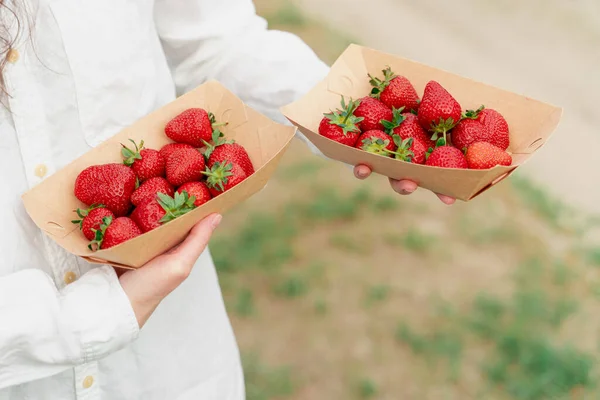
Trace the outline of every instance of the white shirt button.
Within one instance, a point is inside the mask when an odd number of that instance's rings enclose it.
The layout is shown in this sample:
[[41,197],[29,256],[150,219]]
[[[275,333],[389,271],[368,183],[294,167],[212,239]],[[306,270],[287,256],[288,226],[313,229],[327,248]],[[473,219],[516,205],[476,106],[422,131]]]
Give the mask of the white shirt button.
[[84,378],[83,382],[83,386],[85,389],[89,388],[93,385],[94,381],[94,379],[92,376],[88,376]]
[[64,281],[67,285],[75,281],[77,277],[75,273],[71,271],[70,271],[66,273],[64,277]]
[[34,172],[37,177],[42,178],[46,175],[47,171],[47,166],[43,164],[41,164],[36,166]]
[[10,49],[6,57],[7,61],[13,64],[17,62],[19,60],[20,56],[18,50],[14,49]]

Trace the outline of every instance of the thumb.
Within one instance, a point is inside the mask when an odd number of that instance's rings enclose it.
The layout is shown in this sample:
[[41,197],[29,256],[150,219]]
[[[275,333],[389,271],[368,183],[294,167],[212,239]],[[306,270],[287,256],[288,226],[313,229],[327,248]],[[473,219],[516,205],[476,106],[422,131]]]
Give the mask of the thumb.
[[222,218],[221,214],[212,214],[197,223],[192,229],[186,239],[170,254],[177,257],[183,262],[189,264],[193,264],[200,256],[208,244],[214,231],[220,223]]

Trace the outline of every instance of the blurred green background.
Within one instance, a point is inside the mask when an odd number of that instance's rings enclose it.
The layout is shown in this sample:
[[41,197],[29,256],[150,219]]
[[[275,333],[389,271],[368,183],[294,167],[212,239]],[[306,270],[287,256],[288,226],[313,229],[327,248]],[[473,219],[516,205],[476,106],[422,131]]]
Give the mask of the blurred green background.
[[211,245],[228,309],[243,356],[248,400],[287,399],[510,399],[523,400],[600,398],[598,353],[600,349],[600,179],[595,157],[584,157],[581,147],[600,145],[597,129],[600,77],[597,71],[600,43],[600,11],[594,1],[491,1],[421,2],[393,0],[259,0],[254,3],[273,28],[298,33],[326,62],[333,62],[351,41],[388,51],[563,106],[566,115],[555,137],[525,167],[474,201],[447,207],[424,189],[406,198],[395,195],[381,175],[358,182],[343,165],[314,157],[302,143],[295,141],[266,189],[227,214]]

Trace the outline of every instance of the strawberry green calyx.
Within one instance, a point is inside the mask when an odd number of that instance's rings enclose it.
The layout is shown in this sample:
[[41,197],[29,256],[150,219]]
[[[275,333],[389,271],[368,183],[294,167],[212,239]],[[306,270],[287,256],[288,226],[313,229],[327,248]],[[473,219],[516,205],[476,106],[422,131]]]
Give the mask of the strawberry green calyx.
[[224,192],[224,185],[228,183],[228,178],[233,175],[232,170],[233,166],[231,163],[223,164],[217,162],[210,168],[207,167],[203,174],[207,176],[207,184],[208,188],[219,189]]
[[136,160],[141,160],[142,158],[140,153],[142,149],[143,151],[144,145],[144,141],[142,140],[139,145],[135,143],[135,141],[131,139],[128,140],[133,143],[135,147],[135,151],[129,148],[122,144],[121,154],[124,158],[123,164],[130,166],[134,164]]
[[429,148],[426,153],[425,156],[426,161],[428,158],[435,149],[439,147],[445,146],[446,144],[447,143],[445,138],[438,138],[436,142],[434,148],[430,147]]
[[482,105],[476,110],[466,110],[461,119],[476,119],[478,118],[480,113],[486,108],[484,107],[486,106]]
[[402,161],[411,162],[415,156],[413,151],[411,150],[414,140],[413,138],[408,138],[403,140],[399,135],[392,135],[394,142],[397,146],[397,150],[393,152],[387,151],[388,154],[393,155],[395,159],[402,160]]
[[220,122],[218,123],[217,124],[215,115],[211,112],[208,113],[208,114],[210,122],[211,122],[211,126],[213,130],[213,135],[216,131],[220,137],[222,135],[219,129],[217,128],[228,125],[228,122]]
[[83,220],[88,216],[91,211],[97,208],[105,208],[105,205],[101,204],[92,204],[89,208],[84,210],[80,209],[75,210],[75,211],[80,219],[78,220],[72,220],[71,222],[74,224],[78,225],[81,230],[83,226]]
[[396,76],[391,70],[389,66],[386,69],[382,70],[384,76],[384,80],[374,77],[370,74],[367,75],[370,79],[370,83],[373,87],[370,96],[374,98],[379,99],[382,92],[389,86],[391,82]]
[[432,124],[431,129],[433,131],[432,140],[437,141],[441,134],[446,144],[447,142],[447,133],[455,127],[461,120],[455,122],[453,118],[449,118],[445,120],[441,117],[437,124],[435,123]]
[[195,196],[190,197],[188,193],[185,190],[180,193],[176,191],[173,198],[163,193],[157,193],[157,201],[166,213],[159,221],[161,223],[165,223],[173,220],[191,211],[195,208],[194,201],[195,203]]
[[370,153],[386,156],[389,154],[387,148],[391,140],[384,140],[380,138],[365,138],[361,144],[361,149]]
[[323,114],[328,119],[330,124],[339,126],[343,129],[343,133],[346,137],[351,132],[360,132],[358,125],[364,118],[355,116],[354,112],[360,104],[360,100],[354,101],[351,100],[347,105],[343,96],[342,97],[341,102],[342,110],[339,109],[334,112]]
[[381,120],[381,123],[384,127],[384,131],[389,135],[393,134],[393,131],[401,125],[405,121],[406,117],[402,114],[404,110],[404,107],[398,109],[392,108],[393,117],[392,121]]
[[95,235],[94,239],[89,243],[88,248],[93,251],[95,251],[101,247],[106,231],[114,219],[110,216],[102,218],[102,222],[100,225],[100,229],[96,230],[97,229],[92,229]]
[[215,149],[219,146],[226,144],[233,144],[235,140],[227,140],[223,133],[217,129],[213,131],[212,138],[212,143],[210,143],[203,141],[206,147],[204,154],[207,160]]

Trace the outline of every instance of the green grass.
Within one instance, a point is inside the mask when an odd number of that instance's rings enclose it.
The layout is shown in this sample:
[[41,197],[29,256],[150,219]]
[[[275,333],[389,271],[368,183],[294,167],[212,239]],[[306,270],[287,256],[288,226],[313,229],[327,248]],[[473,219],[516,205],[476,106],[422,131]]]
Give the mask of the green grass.
[[459,230],[463,237],[471,243],[477,245],[491,245],[495,246],[499,244],[512,244],[518,241],[522,235],[518,227],[512,219],[502,219],[498,221],[488,218],[485,224],[481,224],[479,216],[469,213],[461,216],[457,222]]
[[398,342],[408,345],[414,354],[423,356],[429,363],[436,364],[441,360],[446,360],[449,371],[451,380],[456,380],[459,378],[464,345],[464,338],[457,332],[450,330],[435,330],[425,333],[417,333],[405,322],[400,322],[396,330],[395,337]]
[[286,181],[295,182],[301,179],[313,179],[326,164],[318,159],[313,159],[309,160],[296,163],[281,169],[278,173],[279,176]]
[[308,292],[309,288],[308,283],[305,278],[296,275],[288,277],[282,282],[276,285],[274,290],[276,294],[282,297],[291,298],[295,298],[300,297],[304,295]]
[[[338,222],[350,225],[359,217],[373,211],[369,204],[382,200],[372,195],[367,188],[360,188],[347,195],[335,189],[317,187],[313,189],[314,195],[307,196],[305,200],[295,200],[286,205],[282,211],[271,213],[256,213],[248,215],[245,223],[232,234],[216,233],[210,245],[216,267],[221,275],[256,269],[272,271],[293,260],[295,256],[294,243],[298,236],[318,226],[334,222]],[[367,249],[364,243],[356,241],[351,235],[335,233],[332,237],[332,244],[344,250]]]
[[389,196],[384,196],[372,202],[372,207],[375,212],[382,212],[396,211],[401,208],[400,200],[395,197]]
[[344,32],[339,31],[330,27],[326,23],[310,18],[290,0],[280,1],[278,6],[273,10],[273,0],[255,0],[257,6],[268,5],[268,12],[264,14],[269,24],[269,28],[289,31],[298,35],[327,63],[332,63],[349,44],[354,43],[360,43],[360,41]]
[[314,303],[314,307],[316,314],[321,315],[325,315],[328,311],[328,306],[326,301],[322,298],[318,298]]
[[387,285],[376,285],[368,288],[366,295],[366,306],[370,306],[374,304],[380,303],[384,301],[388,298],[391,291],[391,287]]
[[531,259],[522,264],[514,278],[515,290],[508,300],[489,293],[481,293],[474,298],[470,306],[461,311],[449,306],[439,311],[435,321],[436,328],[419,334],[405,322],[400,323],[396,331],[396,339],[410,348],[414,354],[422,357],[429,363],[447,360],[451,378],[456,379],[460,377],[461,359],[463,343],[469,343],[472,347],[479,341],[488,348],[481,367],[482,374],[490,383],[517,400],[540,400],[562,398],[577,388],[591,389],[595,387],[595,377],[596,357],[576,348],[573,343],[557,341],[555,335],[569,318],[578,312],[579,303],[569,295],[569,287],[574,280],[565,265],[560,262],[551,263],[541,259]]
[[368,378],[362,378],[358,384],[358,397],[361,399],[372,399],[377,395],[378,391],[377,386],[375,382]]
[[436,238],[432,236],[423,233],[414,227],[410,227],[403,237],[402,242],[404,247],[409,251],[418,253],[423,254],[429,252],[435,244]]
[[600,247],[596,248],[595,248],[587,250],[587,256],[586,254],[587,261],[590,265],[596,267],[600,267]]
[[572,211],[561,201],[555,198],[551,195],[542,187],[537,185],[531,180],[515,173],[511,177],[510,181],[524,203],[532,210],[544,219],[548,223],[556,228],[563,228],[562,220],[564,216]]
[[339,189],[323,186],[318,186],[313,189],[314,194],[310,202],[302,204],[293,204],[290,208],[296,209],[300,210],[301,215],[304,220],[312,220],[320,222],[327,221],[342,221],[347,222],[356,219],[361,211],[367,206],[372,199],[372,196],[368,189],[360,188],[349,195],[341,193]]
[[295,27],[295,28],[304,27],[309,24],[309,20],[301,10],[290,0],[285,0],[282,4],[275,12],[267,16],[267,19],[270,25],[283,26],[290,28]]
[[350,253],[362,255],[369,254],[373,252],[369,247],[370,242],[365,239],[364,235],[361,236],[348,234],[341,232],[335,232],[330,236],[329,243],[332,247],[345,252]]
[[242,354],[246,388],[246,400],[269,400],[277,398],[279,399],[288,397],[294,393],[294,385],[292,378],[291,369],[288,367],[272,367],[263,363],[256,354]]
[[230,236],[216,235],[211,244],[211,250],[214,256],[215,264],[220,272],[231,273],[241,270],[252,268],[270,269],[278,267],[293,258],[293,240],[298,235],[296,222],[286,214],[279,215],[251,214],[246,222],[235,235]]
[[254,296],[252,290],[245,288],[240,290],[237,294],[234,309],[237,315],[244,317],[250,316],[254,314],[255,312]]

